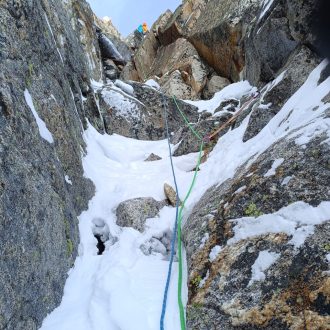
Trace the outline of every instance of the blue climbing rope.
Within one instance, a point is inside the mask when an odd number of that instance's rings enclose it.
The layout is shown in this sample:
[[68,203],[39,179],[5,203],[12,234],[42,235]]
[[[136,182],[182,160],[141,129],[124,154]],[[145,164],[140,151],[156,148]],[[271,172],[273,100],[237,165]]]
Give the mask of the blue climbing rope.
[[175,221],[171,243],[171,247],[170,260],[169,264],[167,278],[164,293],[162,306],[162,310],[160,322],[160,330],[164,330],[164,321],[166,312],[167,300],[170,282],[175,251],[175,245],[177,233],[178,219],[179,207],[180,201],[177,183],[173,163],[171,147],[169,137],[169,131],[165,100],[163,92],[162,95],[163,101],[164,117],[166,129],[166,136],[168,144],[172,173],[174,181],[176,193],[176,212]]

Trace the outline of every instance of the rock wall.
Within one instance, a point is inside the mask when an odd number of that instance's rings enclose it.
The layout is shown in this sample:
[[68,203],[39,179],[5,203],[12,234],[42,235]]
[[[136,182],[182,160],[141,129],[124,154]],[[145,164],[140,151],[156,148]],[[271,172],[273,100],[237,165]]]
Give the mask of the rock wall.
[[81,158],[84,152],[83,128],[87,126],[87,119],[102,132],[103,124],[90,83],[90,79],[101,80],[102,69],[99,59],[99,50],[93,27],[93,14],[85,1],[29,0],[0,2],[0,197],[0,329],[37,329],[46,315],[56,307],[61,300],[67,273],[77,255],[78,237],[78,215],[85,209],[94,192],[93,184],[83,177]]

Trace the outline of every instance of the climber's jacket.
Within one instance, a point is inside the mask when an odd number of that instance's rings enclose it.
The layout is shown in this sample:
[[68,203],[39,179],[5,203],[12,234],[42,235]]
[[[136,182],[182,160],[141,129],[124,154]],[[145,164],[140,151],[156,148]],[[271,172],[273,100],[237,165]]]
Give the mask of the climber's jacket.
[[148,33],[148,30],[147,23],[143,23],[142,28],[143,28],[143,32],[145,35],[147,31]]
[[142,24],[138,26],[137,31],[141,33],[142,35],[143,33],[143,28]]

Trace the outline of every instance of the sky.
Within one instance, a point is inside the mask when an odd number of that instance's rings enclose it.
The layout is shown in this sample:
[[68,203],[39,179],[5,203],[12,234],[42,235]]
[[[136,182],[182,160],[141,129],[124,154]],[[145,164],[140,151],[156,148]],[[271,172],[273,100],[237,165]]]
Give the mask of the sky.
[[109,16],[115,26],[124,37],[125,37],[132,32],[141,24],[146,21],[149,27],[155,22],[160,15],[168,9],[173,11],[183,2],[180,0],[142,0],[138,1],[134,0],[87,0],[91,6],[96,15],[100,17]]

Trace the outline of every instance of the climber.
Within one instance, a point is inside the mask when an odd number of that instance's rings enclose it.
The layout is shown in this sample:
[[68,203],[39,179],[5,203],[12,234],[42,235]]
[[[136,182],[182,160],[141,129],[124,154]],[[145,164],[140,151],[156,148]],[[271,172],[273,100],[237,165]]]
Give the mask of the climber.
[[142,26],[144,36],[148,31],[147,23],[145,21]]
[[143,34],[143,26],[144,25],[140,24],[137,29],[137,31],[141,34]]

